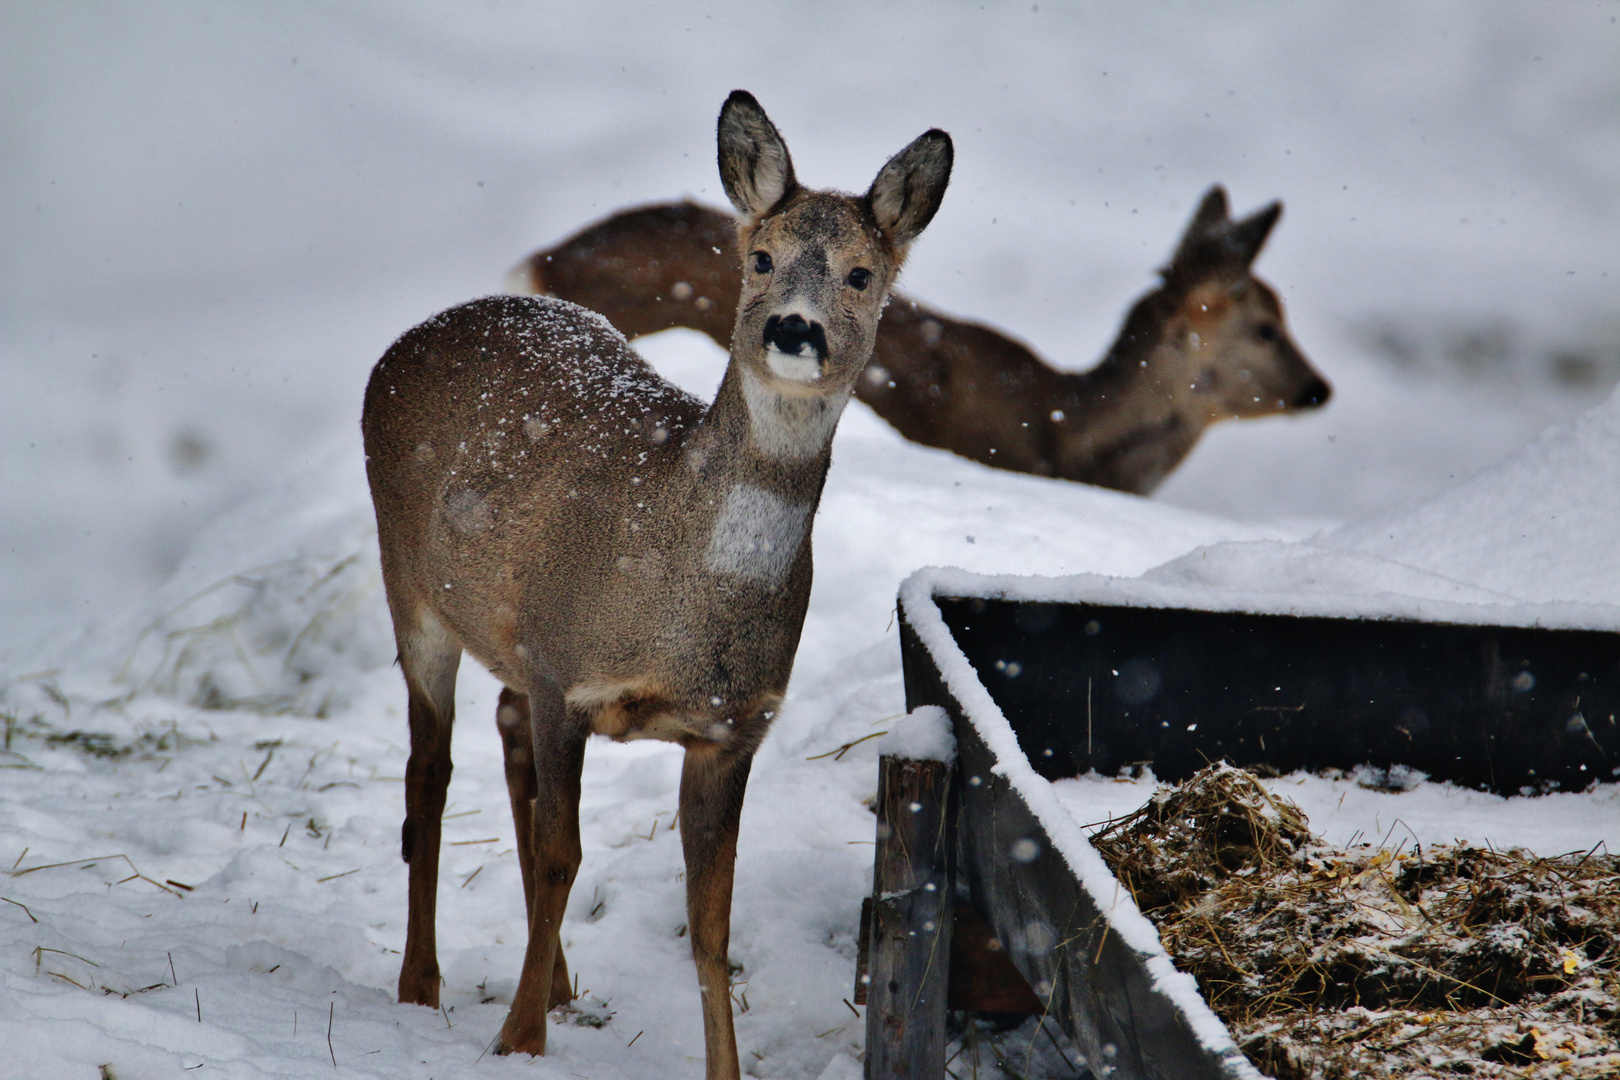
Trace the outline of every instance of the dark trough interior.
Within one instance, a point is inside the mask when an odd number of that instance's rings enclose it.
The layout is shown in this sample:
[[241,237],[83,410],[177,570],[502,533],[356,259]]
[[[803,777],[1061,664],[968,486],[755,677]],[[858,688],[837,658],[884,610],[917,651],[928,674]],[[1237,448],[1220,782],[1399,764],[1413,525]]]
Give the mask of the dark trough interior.
[[1222,757],[1239,766],[1267,766],[1281,771],[1410,766],[1435,779],[1510,795],[1525,791],[1576,790],[1620,776],[1620,634],[1604,631],[1503,627],[940,597],[936,601],[955,638],[1004,712],[1036,770],[1050,779],[1150,765],[1160,780],[1178,781]]

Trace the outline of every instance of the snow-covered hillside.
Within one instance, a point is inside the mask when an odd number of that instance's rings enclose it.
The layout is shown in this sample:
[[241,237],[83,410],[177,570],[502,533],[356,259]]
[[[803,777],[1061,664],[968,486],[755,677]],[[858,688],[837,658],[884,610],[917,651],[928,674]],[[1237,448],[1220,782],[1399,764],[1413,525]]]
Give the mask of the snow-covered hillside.
[[620,206],[687,195],[720,204],[712,142],[717,105],[734,86],[752,89],[785,133],[807,183],[858,187],[889,152],[932,124],[950,129],[959,152],[951,191],[907,269],[904,288],[940,308],[1004,326],[1062,365],[1084,368],[1102,354],[1131,298],[1146,290],[1207,185],[1225,182],[1240,213],[1279,197],[1287,208],[1257,267],[1283,294],[1299,343],[1339,391],[1329,409],[1307,418],[1225,425],[1212,433],[1158,499],[1234,518],[1348,520],[1401,508],[1502,457],[1549,423],[1596,402],[1620,374],[1620,72],[1614,0],[1302,5],[828,4],[578,5],[430,5],[359,0],[310,8],[170,3],[6,6],[0,12],[0,409],[0,649],[146,593],[173,572],[197,528],[304,462],[329,433],[352,428],[368,367],[399,332],[436,311],[496,288],[519,257]]

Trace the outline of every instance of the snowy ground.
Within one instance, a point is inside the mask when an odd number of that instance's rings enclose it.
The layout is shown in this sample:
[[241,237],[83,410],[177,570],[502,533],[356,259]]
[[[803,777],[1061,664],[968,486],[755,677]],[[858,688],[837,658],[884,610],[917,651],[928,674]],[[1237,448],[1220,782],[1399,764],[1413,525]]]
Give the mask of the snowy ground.
[[[354,424],[366,371],[394,335],[437,309],[492,289],[525,252],[621,205],[689,194],[715,203],[712,117],[733,85],[753,89],[781,127],[807,182],[861,187],[886,155],[931,124],[953,132],[959,166],[942,212],[916,250],[904,287],[937,306],[1003,325],[1070,367],[1093,361],[1210,181],[1226,182],[1240,211],[1281,196],[1289,208],[1258,268],[1282,290],[1298,340],[1338,390],[1320,415],[1220,427],[1153,501],[992,471],[901,442],[859,405],[846,416],[816,531],[817,585],[789,703],[760,756],[744,815],[733,940],[744,1064],[760,1077],[853,1076],[863,1025],[848,1006],[858,897],[869,887],[874,742],[834,759],[815,756],[882,728],[903,703],[890,611],[900,577],[928,562],[988,572],[1138,574],[1202,548],[1160,576],[1237,589],[1264,579],[1304,589],[1394,564],[1518,601],[1620,603],[1620,401],[1574,425],[1620,375],[1619,4],[1303,8],[870,6],[715,6],[700,10],[237,6],[8,6],[1,12],[0,306],[0,709],[13,719],[0,765],[0,865],[27,872],[0,878],[0,1072],[39,1077],[164,1076],[200,1066],[236,1077],[342,1073],[417,1078],[467,1072],[501,1022],[522,953],[521,892],[493,730],[494,683],[466,664],[440,905],[445,1014],[392,1004],[406,893],[397,847],[404,732]],[[682,919],[673,749],[600,743],[591,747],[582,815],[587,852],[564,937],[599,1026],[561,1025],[545,1061],[481,1059],[479,1076],[701,1076],[701,1029]],[[1358,815],[1315,822],[1334,839],[1389,829],[1392,813],[1421,834],[1568,849],[1620,838],[1613,787],[1556,800],[1495,800],[1438,789],[1344,801]],[[718,378],[719,350],[677,332],[642,343],[658,365],[697,388]],[[1466,482],[1553,422],[1562,432]],[[1077,780],[1105,792],[1104,818],[1130,785]]]

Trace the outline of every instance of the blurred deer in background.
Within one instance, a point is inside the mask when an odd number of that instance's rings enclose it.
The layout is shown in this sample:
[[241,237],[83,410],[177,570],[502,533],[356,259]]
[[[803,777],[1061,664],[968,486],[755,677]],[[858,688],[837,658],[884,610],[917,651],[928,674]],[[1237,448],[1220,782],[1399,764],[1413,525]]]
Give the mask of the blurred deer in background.
[[590,734],[675,741],[686,748],[678,803],[692,944],[703,1005],[708,1078],[738,1077],[727,955],[739,815],[751,762],[787,687],[811,588],[811,525],[829,463],[832,432],[871,352],[881,311],[908,247],[937,211],[953,165],[950,137],[932,129],[888,161],[863,197],[800,187],[782,138],[752,96],[734,91],[717,123],[722,186],[740,215],[725,239],[746,254],[746,269],[730,265],[731,359],[713,405],[706,406],[660,378],[603,318],[563,299],[490,297],[442,313],[403,335],[376,365],[367,389],[362,424],[386,589],[407,689],[410,736],[402,851],[409,866],[409,920],[398,994],[403,1002],[439,1004],[435,911],[441,819],[449,780],[455,679],[465,649],[505,683],[498,713],[530,922],[522,973],[496,1052],[545,1052],[547,1007],[572,998],[557,931],[581,860],[578,807],[585,742]]
[[[1023,344],[983,325],[955,320],[897,293],[882,323],[857,395],[907,438],[1008,470],[1060,477],[1146,495],[1186,457],[1208,425],[1224,419],[1271,415],[1321,406],[1332,391],[1289,337],[1278,295],[1249,269],[1282,211],[1277,202],[1240,221],[1230,219],[1226,194],[1218,184],[1207,191],[1157,289],[1137,301],[1101,364],[1083,373],[1056,371]],[[601,313],[630,338],[678,326],[699,330],[725,347],[741,272],[731,219],[724,213],[684,201],[623,211],[520,263],[508,280],[512,291],[565,297]]]

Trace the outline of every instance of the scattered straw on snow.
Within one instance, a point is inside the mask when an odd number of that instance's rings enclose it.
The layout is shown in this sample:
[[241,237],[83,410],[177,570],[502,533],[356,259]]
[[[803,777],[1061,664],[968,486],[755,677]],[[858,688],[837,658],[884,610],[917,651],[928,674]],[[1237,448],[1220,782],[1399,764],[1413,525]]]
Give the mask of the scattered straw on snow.
[[1467,845],[1338,848],[1311,835],[1304,813],[1241,770],[1216,764],[1099,831],[1092,841],[1159,930],[1177,965],[1195,975],[1206,997],[1257,1066],[1282,1080],[1336,1080],[1341,1077],[1454,1076],[1606,1077],[1620,1074],[1620,857],[1595,851],[1542,857],[1517,849],[1501,851]]

